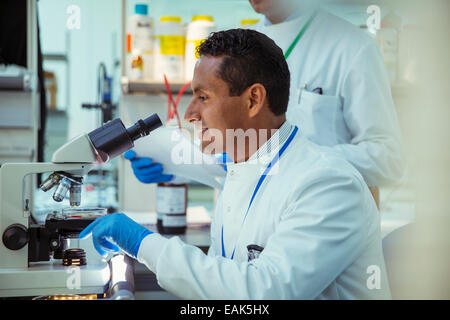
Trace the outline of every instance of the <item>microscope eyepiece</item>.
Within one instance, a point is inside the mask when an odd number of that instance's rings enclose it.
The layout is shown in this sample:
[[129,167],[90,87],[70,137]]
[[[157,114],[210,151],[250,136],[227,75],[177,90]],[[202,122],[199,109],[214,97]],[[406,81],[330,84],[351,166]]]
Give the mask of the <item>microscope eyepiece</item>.
[[143,120],[141,119],[136,122],[136,124],[127,129],[127,131],[132,141],[134,141],[142,137],[146,136],[152,131],[162,126],[162,123],[158,115],[155,114]]
[[134,147],[134,141],[142,137],[146,136],[152,131],[162,126],[162,122],[156,113],[143,120],[139,120],[134,125],[127,129],[125,127],[120,119],[115,119],[106,123],[101,127],[88,134],[89,138],[97,151],[102,161],[105,162],[126,151]]

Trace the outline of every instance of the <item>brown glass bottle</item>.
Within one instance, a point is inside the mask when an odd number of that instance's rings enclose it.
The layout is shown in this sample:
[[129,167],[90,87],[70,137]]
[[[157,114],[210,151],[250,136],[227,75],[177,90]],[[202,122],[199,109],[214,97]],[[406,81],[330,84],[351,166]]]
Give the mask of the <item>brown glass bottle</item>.
[[157,228],[159,233],[164,234],[184,234],[186,230],[187,192],[187,184],[158,183],[156,191]]

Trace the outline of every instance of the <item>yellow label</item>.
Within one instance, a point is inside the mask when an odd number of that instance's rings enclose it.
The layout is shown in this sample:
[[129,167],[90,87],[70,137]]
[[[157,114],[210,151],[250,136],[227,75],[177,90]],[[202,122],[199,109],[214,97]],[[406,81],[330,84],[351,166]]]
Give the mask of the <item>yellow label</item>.
[[161,55],[173,55],[184,56],[185,52],[185,37],[180,35],[161,35],[156,37],[160,40],[160,51]]
[[197,49],[206,39],[203,39],[199,40],[190,40],[186,42],[193,43],[194,43],[194,50],[196,59],[200,58],[199,57],[199,55]]
[[162,22],[172,22],[181,23],[182,21],[181,17],[177,16],[161,16],[159,21]]
[[246,26],[250,26],[255,24],[259,22],[259,19],[245,19],[241,20],[241,25]]

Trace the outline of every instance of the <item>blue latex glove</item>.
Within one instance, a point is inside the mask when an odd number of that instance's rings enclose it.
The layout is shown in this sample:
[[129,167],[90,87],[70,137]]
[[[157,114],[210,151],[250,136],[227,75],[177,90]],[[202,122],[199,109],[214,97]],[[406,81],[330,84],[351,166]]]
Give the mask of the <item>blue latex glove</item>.
[[93,242],[94,246],[101,256],[106,257],[109,252],[117,252],[121,249],[133,258],[136,258],[142,240],[148,235],[153,233],[137,223],[122,213],[115,213],[117,214],[108,215],[97,219],[86,227],[79,235],[79,239],[83,239],[92,234]]
[[175,177],[172,175],[163,174],[163,169],[161,164],[154,162],[149,158],[137,158],[135,151],[129,150],[124,153],[124,159],[130,160],[133,171],[136,177],[140,182],[145,183],[150,183],[169,182]]

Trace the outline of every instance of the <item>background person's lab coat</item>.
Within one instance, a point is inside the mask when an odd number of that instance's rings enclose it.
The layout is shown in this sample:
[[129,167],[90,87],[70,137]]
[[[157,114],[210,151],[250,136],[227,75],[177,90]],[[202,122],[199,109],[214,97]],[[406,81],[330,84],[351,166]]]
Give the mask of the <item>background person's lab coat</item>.
[[[384,60],[375,40],[353,25],[325,11],[319,10],[317,15],[290,55],[287,60],[291,74],[290,100],[287,113],[287,119],[294,124],[312,141],[320,145],[332,146],[359,170],[368,185],[376,187],[395,182],[402,177],[404,170],[400,132]],[[313,13],[313,9],[307,9],[279,24],[272,25],[266,17],[253,28],[271,37],[285,53],[299,32]],[[311,92],[317,88],[323,88],[323,95]],[[302,89],[306,83],[306,90]]]
[[[137,258],[154,272],[161,287],[179,297],[186,299],[390,299],[390,292],[382,253],[380,233],[380,217],[370,193],[363,179],[356,169],[328,148],[320,147],[308,141],[299,131],[273,170],[263,183],[256,196],[244,224],[242,222],[255,187],[268,162],[255,164],[249,162],[229,164],[224,188],[218,200],[211,228],[211,246],[207,256],[198,248],[184,243],[177,237],[167,239],[158,234],[151,234],[142,241]],[[251,243],[264,248],[259,258],[248,262],[247,247]],[[273,136],[253,157],[272,159],[273,153],[268,158],[265,146],[270,144],[275,153],[278,147]],[[287,121],[280,129],[280,146],[292,131],[291,125]],[[226,258],[222,257],[222,246],[221,235],[222,225],[225,252]],[[229,259],[236,245],[234,260]]]

